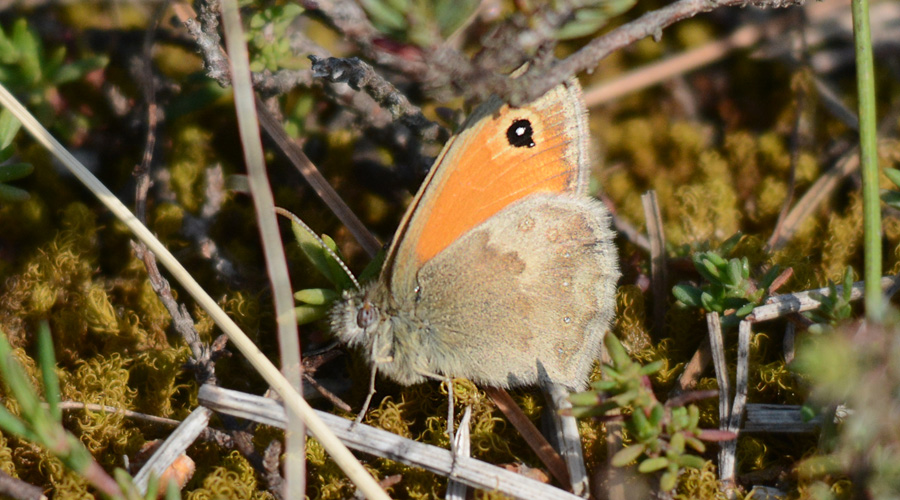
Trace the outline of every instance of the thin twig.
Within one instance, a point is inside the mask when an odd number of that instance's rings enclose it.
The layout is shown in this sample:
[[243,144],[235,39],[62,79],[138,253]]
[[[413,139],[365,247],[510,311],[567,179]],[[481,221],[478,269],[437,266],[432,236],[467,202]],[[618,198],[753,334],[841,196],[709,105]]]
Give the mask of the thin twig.
[[584,496],[589,492],[590,487],[582,447],[582,442],[578,427],[577,419],[571,414],[572,404],[568,399],[569,391],[562,385],[547,382],[542,385],[548,406],[545,416],[549,415],[555,435],[554,442],[559,450],[569,472],[571,491],[577,495]]
[[672,396],[694,389],[699,381],[701,375],[708,366],[712,359],[708,338],[704,338],[700,346],[686,365],[675,387],[669,395]]
[[[181,424],[181,421],[142,413],[106,405],[103,405],[73,401],[63,401],[59,403],[60,410],[85,410],[99,412],[118,414],[130,418],[156,424],[175,427]],[[207,427],[198,437],[204,441],[213,441],[218,445],[227,448],[232,448],[234,445],[231,437],[228,433],[215,429],[211,427]]]
[[431,141],[446,141],[448,136],[446,131],[436,123],[429,120],[423,115],[421,109],[411,104],[406,96],[400,92],[389,82],[380,75],[368,64],[356,57],[346,58],[320,58],[310,54],[313,75],[318,78],[323,78],[331,82],[336,82],[346,83],[355,90],[362,90],[372,97],[379,105],[390,112],[394,119],[399,119],[424,140]]
[[46,500],[47,498],[43,493],[43,489],[39,487],[13,477],[0,469],[0,496],[7,497],[17,500]]
[[552,475],[563,485],[570,485],[571,481],[565,462],[544,437],[504,389],[492,387],[484,387],[484,391],[519,432],[541,461],[545,464]]
[[374,257],[382,247],[381,243],[376,239],[331,186],[314,164],[305,154],[300,146],[289,137],[280,123],[262,105],[257,96],[257,108],[259,112],[259,123],[270,137],[278,144],[282,151],[317,194],[329,207],[338,219],[342,221],[370,257]]
[[[779,240],[782,229],[782,225],[787,215],[794,197],[796,184],[796,172],[800,158],[800,153],[802,146],[802,129],[807,99],[805,76],[808,72],[802,70],[795,77],[795,105],[796,115],[792,129],[790,141],[791,152],[787,194],[784,200],[772,234],[767,243],[766,247],[771,248],[774,242]],[[804,32],[802,28],[799,35],[802,41],[802,55],[800,59],[805,60],[808,48]]]
[[[793,313],[813,310],[820,306],[820,302],[813,297],[817,295],[829,296],[831,292],[828,287],[769,297],[764,305],[756,307],[745,319],[750,322],[757,323],[774,319]],[[860,281],[853,284],[850,300],[857,300],[863,296],[864,281]],[[896,283],[895,277],[882,277],[879,286],[883,291]],[[838,294],[842,293],[844,287],[839,284],[836,288]]]
[[842,179],[857,169],[859,165],[858,148],[854,148],[841,156],[836,165],[819,177],[800,199],[783,220],[781,233],[771,241],[769,246],[770,250],[778,250],[788,243],[802,222],[806,220],[837,186]]
[[[161,274],[157,266],[155,257],[143,243],[133,242],[132,246],[136,256],[143,261],[152,287],[172,318],[175,330],[179,332],[192,351],[191,365],[195,370],[195,376],[200,383],[215,383],[215,372],[213,354],[208,345],[202,342],[186,307],[175,300],[168,282]],[[152,61],[153,36],[159,21],[167,6],[164,4],[157,9],[152,22],[148,24],[143,40],[141,74],[137,80],[147,107],[147,134],[141,164],[135,167],[133,174],[136,180],[135,195],[135,215],[142,223],[146,223],[146,209],[153,155],[155,149],[158,118]]]
[[668,296],[665,235],[659,206],[655,190],[651,190],[642,195],[642,200],[650,245],[651,267],[651,274],[654,306],[653,311],[653,330],[657,339],[664,338],[666,306]]
[[191,350],[192,356],[190,363],[195,372],[195,376],[200,383],[215,383],[215,359],[227,353],[224,349],[224,342],[219,341],[214,344],[222,347],[218,350],[212,349],[201,340],[186,306],[177,302],[173,295],[168,281],[161,274],[156,263],[156,257],[142,242],[132,242],[132,248],[137,258],[143,261],[151,287],[171,316],[175,330],[179,332]]
[[[746,402],[748,387],[749,359],[749,346],[751,333],[751,323],[747,321],[741,321],[739,328],[737,356],[737,363],[735,379],[735,394],[733,403],[727,410],[727,418],[720,414],[720,429],[736,434],[734,439],[720,443],[719,464],[719,478],[730,490],[735,488],[737,434],[739,433]],[[717,380],[721,379],[718,373],[721,364],[717,363]],[[727,380],[727,372],[722,375]],[[722,423],[723,417],[726,422],[723,427]]]

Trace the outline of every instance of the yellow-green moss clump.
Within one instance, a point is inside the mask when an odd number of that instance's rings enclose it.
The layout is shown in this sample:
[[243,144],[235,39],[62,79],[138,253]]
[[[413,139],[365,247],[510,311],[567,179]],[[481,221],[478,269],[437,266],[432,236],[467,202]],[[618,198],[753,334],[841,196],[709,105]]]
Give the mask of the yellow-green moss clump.
[[271,494],[261,489],[257,483],[256,472],[246,459],[237,451],[233,451],[224,456],[223,465],[216,467],[202,478],[200,487],[192,490],[185,498],[189,500],[242,500],[246,499],[255,500],[270,500],[274,498]]

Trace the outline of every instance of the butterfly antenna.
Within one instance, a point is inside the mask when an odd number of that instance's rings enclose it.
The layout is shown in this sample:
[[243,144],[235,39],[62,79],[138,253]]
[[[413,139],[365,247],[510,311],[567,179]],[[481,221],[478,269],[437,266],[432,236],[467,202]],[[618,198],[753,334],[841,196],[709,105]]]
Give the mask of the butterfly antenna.
[[339,256],[325,243],[323,239],[316,234],[310,227],[297,216],[291,212],[280,207],[275,207],[275,212],[288,218],[294,223],[301,227],[315,239],[319,244],[339,265],[355,286],[357,290],[361,290],[361,287],[358,281],[349,268]]

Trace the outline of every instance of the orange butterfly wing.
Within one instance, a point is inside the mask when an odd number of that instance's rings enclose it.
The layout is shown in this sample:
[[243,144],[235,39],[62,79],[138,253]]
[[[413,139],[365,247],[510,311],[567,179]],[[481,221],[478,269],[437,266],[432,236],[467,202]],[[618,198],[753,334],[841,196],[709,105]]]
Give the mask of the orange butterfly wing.
[[586,113],[577,81],[573,80],[555,88],[536,101],[522,108],[512,108],[494,97],[476,110],[460,131],[445,147],[405,215],[388,255],[383,277],[389,277],[394,298],[407,297],[414,290],[416,270],[461,236],[512,203],[535,193],[582,193],[586,191],[589,166]]

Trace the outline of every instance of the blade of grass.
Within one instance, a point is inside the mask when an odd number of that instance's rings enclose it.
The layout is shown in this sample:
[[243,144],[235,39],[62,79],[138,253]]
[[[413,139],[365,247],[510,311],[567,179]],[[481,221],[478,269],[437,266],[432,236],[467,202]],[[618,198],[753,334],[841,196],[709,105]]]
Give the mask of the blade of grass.
[[[302,395],[300,347],[293,297],[284,250],[276,218],[273,193],[267,176],[249,68],[249,56],[236,0],[225,0],[222,4],[222,15],[225,40],[231,69],[237,118],[249,183],[262,243],[268,275],[272,288],[278,328],[278,344],[282,362],[281,371],[294,389]],[[294,411],[287,413],[288,423],[285,434],[285,446],[284,495],[288,498],[304,498],[305,494],[305,442],[306,434],[304,422]]]
[[44,386],[45,398],[48,405],[49,411],[54,420],[60,421],[62,418],[61,409],[59,408],[60,400],[60,390],[59,381],[55,371],[56,363],[53,344],[49,326],[46,321],[42,321],[39,326],[37,346],[38,344],[38,360],[42,375],[42,381]]
[[858,102],[860,129],[860,154],[863,184],[864,245],[865,261],[864,275],[865,283],[865,299],[866,315],[869,320],[878,321],[882,315],[882,300],[880,284],[882,261],[881,236],[881,220],[879,190],[879,176],[877,158],[876,104],[868,0],[852,0],[851,5],[857,68]]

